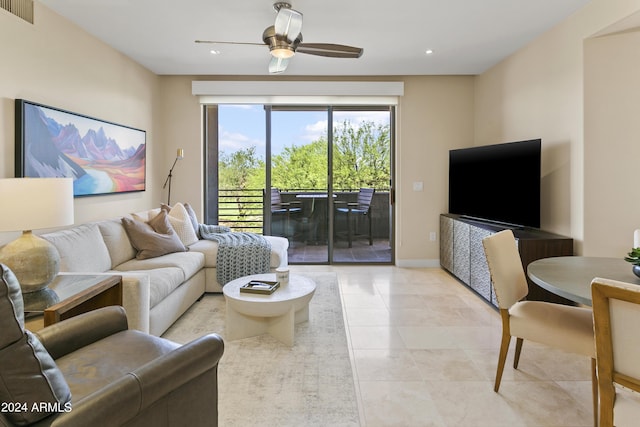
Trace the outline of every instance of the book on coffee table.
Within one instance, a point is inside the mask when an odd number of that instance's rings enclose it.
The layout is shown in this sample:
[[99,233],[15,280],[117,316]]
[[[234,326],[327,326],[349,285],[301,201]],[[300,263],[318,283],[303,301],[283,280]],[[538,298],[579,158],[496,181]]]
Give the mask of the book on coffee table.
[[277,281],[267,281],[253,280],[239,288],[239,292],[251,293],[266,294],[270,294],[274,292],[281,284]]

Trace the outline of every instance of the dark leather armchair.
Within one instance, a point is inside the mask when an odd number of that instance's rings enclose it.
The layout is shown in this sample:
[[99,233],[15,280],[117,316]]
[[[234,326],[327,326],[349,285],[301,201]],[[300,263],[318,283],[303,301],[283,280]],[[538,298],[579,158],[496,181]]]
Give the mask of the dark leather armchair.
[[[184,345],[127,328],[126,315],[122,307],[112,306],[85,313],[45,328],[36,333],[26,332],[21,314],[21,294],[14,289],[20,286],[11,272],[0,264],[3,274],[0,284],[0,322],[5,327],[0,334],[6,336],[8,330],[12,335],[12,339],[0,341],[4,346],[0,353],[12,353],[10,361],[22,350],[14,347],[35,348],[36,362],[30,366],[41,366],[35,372],[24,375],[25,360],[21,359],[15,373],[6,364],[0,369],[2,400],[7,401],[6,393],[14,399],[39,402],[51,394],[36,394],[35,387],[20,384],[40,375],[59,380],[55,385],[50,379],[35,385],[57,389],[58,408],[48,406],[49,414],[26,414],[26,418],[16,419],[16,414],[0,413],[0,425],[67,426],[218,426],[217,393],[217,367],[224,350],[223,340],[216,334],[207,335]],[[37,343],[36,347],[21,344],[22,339],[14,340],[17,336],[27,337],[25,342]],[[7,380],[14,380],[13,389],[6,387]]]
[[358,193],[357,202],[353,203],[347,203],[338,201],[334,202],[336,205],[336,214],[346,214],[346,232],[348,243],[348,247],[352,248],[352,242],[356,236],[356,216],[362,216],[367,219],[368,225],[368,232],[366,236],[369,241],[369,245],[373,245],[372,231],[371,214],[370,208],[375,190],[374,188],[361,188]]

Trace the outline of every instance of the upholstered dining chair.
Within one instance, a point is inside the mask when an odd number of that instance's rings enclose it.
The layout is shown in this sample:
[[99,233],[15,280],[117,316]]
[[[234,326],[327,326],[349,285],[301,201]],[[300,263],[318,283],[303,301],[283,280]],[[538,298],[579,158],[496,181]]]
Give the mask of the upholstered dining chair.
[[595,278],[591,286],[597,359],[597,368],[600,403],[599,409],[600,427],[616,427],[635,426],[640,425],[640,363],[640,336],[636,328],[640,321],[640,288],[636,285],[607,279]]
[[482,242],[491,278],[497,299],[502,322],[502,335],[494,387],[494,391],[498,392],[512,335],[517,338],[515,350],[513,368],[517,369],[522,348],[525,339],[572,353],[583,355],[591,358],[594,425],[597,425],[597,416],[598,398],[596,376],[595,346],[592,310],[588,308],[570,306],[548,302],[522,300],[528,295],[528,285],[514,235],[512,230],[504,230],[484,238]]
[[284,218],[283,235],[287,234],[290,227],[291,214],[298,215],[302,213],[301,202],[283,202],[279,188],[271,188],[271,216],[281,216]]
[[336,205],[336,213],[341,214],[346,214],[346,232],[348,243],[348,247],[352,248],[352,242],[356,234],[356,216],[362,216],[367,219],[368,225],[368,232],[367,236],[369,241],[369,245],[373,245],[371,214],[370,209],[373,196],[375,192],[375,188],[360,188],[358,193],[357,202],[353,203],[347,203],[338,201],[334,202]]

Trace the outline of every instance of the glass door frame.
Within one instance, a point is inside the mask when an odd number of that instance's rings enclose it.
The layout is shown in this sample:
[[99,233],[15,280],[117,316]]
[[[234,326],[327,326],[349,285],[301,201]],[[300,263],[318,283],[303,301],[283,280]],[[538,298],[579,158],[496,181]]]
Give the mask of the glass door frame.
[[[307,111],[311,110],[320,111],[327,110],[327,194],[334,194],[333,178],[333,124],[334,112],[351,111],[389,111],[389,154],[390,158],[389,197],[389,237],[391,250],[389,261],[379,262],[342,262],[334,260],[334,244],[333,233],[335,225],[334,216],[334,202],[332,197],[327,198],[327,218],[328,248],[327,261],[308,264],[347,265],[351,264],[382,265],[393,265],[395,261],[395,193],[396,170],[395,166],[396,128],[396,105],[355,105],[351,106],[335,105],[276,105],[264,104],[265,114],[265,184],[263,226],[263,234],[271,231],[271,210],[269,193],[271,187],[272,165],[271,157],[272,153],[272,143],[271,139],[272,129],[271,115],[273,111]],[[217,198],[211,197],[218,194],[218,169],[217,165],[218,147],[218,105],[208,104],[203,106],[203,128],[205,173],[203,185],[204,189],[203,195],[204,217],[205,221],[217,221]],[[215,169],[214,175],[210,172]],[[210,167],[215,164],[214,168]]]
[[[266,167],[265,192],[269,192],[272,186],[272,128],[272,112],[296,112],[320,111],[327,113],[327,167],[326,188],[327,194],[333,194],[331,175],[332,168],[333,148],[331,143],[332,139],[332,133],[333,107],[325,105],[265,105],[266,123],[266,143],[265,166]],[[331,264],[333,245],[333,215],[327,215],[327,247],[328,245],[327,260],[320,262],[310,262],[307,264],[315,264],[324,265]],[[264,232],[271,231],[271,211],[270,198],[267,197],[264,222]],[[327,212],[332,212],[333,206],[333,201],[331,197],[327,197]]]

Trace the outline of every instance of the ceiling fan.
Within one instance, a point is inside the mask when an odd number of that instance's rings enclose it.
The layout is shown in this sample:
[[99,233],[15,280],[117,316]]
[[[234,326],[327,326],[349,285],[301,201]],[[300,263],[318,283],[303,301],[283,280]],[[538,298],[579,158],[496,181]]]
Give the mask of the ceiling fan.
[[363,53],[363,49],[346,45],[326,43],[302,43],[302,13],[293,9],[290,3],[284,2],[276,2],[273,6],[277,13],[274,25],[267,27],[264,31],[262,37],[265,44],[257,43],[222,41],[196,40],[195,43],[229,44],[268,46],[272,57],[268,68],[270,74],[277,74],[285,71],[291,57],[298,53],[337,58],[359,58]]

